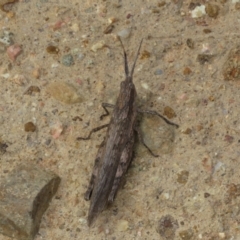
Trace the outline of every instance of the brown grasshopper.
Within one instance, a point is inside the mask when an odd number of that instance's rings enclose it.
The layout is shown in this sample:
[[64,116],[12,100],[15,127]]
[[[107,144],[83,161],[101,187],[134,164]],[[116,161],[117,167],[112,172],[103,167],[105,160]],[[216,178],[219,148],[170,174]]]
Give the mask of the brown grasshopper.
[[109,113],[106,107],[112,107],[113,111],[110,122],[111,123],[103,125],[92,130],[89,134],[87,138],[77,138],[80,139],[90,139],[91,134],[105,127],[109,127],[104,140],[101,144],[98,151],[95,161],[92,176],[87,190],[85,194],[85,200],[91,200],[88,216],[88,225],[91,226],[91,225],[97,217],[99,213],[103,211],[109,203],[113,202],[122,178],[125,174],[132,160],[135,140],[135,133],[137,132],[141,141],[151,154],[155,156],[143,141],[140,133],[137,127],[137,114],[145,112],[151,114],[157,115],[165,120],[167,123],[178,127],[178,125],[170,121],[161,115],[154,111],[144,111],[137,108],[137,95],[134,83],[133,82],[133,73],[140,50],[142,42],[140,43],[131,71],[129,72],[127,56],[124,47],[120,38],[119,39],[123,48],[124,58],[124,62],[126,79],[121,82],[119,94],[115,105],[104,103],[102,105],[106,112],[101,118],[109,114]]

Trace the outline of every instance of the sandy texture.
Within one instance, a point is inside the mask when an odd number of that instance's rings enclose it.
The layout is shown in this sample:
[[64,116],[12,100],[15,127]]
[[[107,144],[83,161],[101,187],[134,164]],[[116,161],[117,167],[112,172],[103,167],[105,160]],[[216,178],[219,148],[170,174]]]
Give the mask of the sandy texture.
[[[240,210],[239,149],[240,115],[239,78],[236,65],[230,72],[231,81],[225,81],[223,71],[231,50],[239,45],[240,17],[239,3],[235,1],[216,1],[208,7],[208,13],[198,18],[193,18],[190,12],[200,5],[208,5],[203,1],[192,3],[188,1],[91,1],[38,0],[34,1],[20,1],[8,6],[9,12],[1,11],[0,20],[1,29],[13,33],[11,45],[15,44],[13,49],[6,50],[7,46],[1,46],[0,86],[0,147],[1,178],[10,172],[18,162],[33,162],[53,171],[60,176],[62,180],[59,189],[43,219],[36,240],[79,239],[180,239],[184,240],[197,239],[211,240],[220,239],[240,239]],[[148,141],[161,157],[154,158],[140,146],[136,151],[133,163],[129,170],[124,188],[119,191],[113,205],[99,216],[93,228],[88,229],[86,219],[89,203],[84,201],[83,196],[86,191],[97,149],[105,134],[104,130],[94,134],[90,141],[76,141],[77,136],[86,136],[91,129],[108,122],[107,118],[102,121],[98,119],[103,112],[101,102],[114,103],[119,89],[120,81],[124,79],[122,48],[114,35],[123,30],[123,41],[132,64],[140,39],[145,38],[134,76],[134,80],[142,108],[156,110],[162,113],[165,107],[171,107],[177,116],[171,119],[181,127],[176,130],[163,122],[150,119],[151,131],[143,127],[145,138],[153,137]],[[11,51],[20,49],[23,51],[16,57]],[[36,127],[27,128],[25,124],[31,121]],[[66,93],[56,86],[63,86],[68,85]],[[235,64],[239,64],[238,54],[234,59]],[[7,237],[0,236],[0,240],[8,240]],[[55,83],[57,93],[52,92]],[[113,22],[114,27],[110,26],[109,20]],[[165,137],[169,140],[162,142]],[[155,146],[159,141],[159,148]]]

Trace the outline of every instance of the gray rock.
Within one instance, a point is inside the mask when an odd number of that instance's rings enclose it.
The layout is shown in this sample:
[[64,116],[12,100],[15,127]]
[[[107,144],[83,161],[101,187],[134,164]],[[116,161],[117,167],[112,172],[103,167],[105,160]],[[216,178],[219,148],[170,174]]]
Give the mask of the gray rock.
[[51,200],[58,188],[60,182],[60,178],[52,172],[46,171],[37,165],[30,164],[26,165],[18,165],[4,180],[0,182],[0,233],[19,240],[32,240],[35,236],[39,229],[42,216],[48,207]]

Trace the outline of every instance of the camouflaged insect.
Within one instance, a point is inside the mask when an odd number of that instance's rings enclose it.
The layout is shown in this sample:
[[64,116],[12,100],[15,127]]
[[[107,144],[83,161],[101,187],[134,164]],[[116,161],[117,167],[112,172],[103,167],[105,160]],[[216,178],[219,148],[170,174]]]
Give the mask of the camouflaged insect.
[[90,226],[101,212],[106,208],[109,203],[113,202],[123,177],[127,171],[132,160],[135,141],[135,133],[137,132],[141,141],[151,154],[155,156],[143,141],[143,140],[137,127],[137,114],[145,112],[150,114],[157,115],[162,118],[168,123],[178,127],[178,125],[170,121],[161,115],[154,111],[145,111],[138,109],[136,104],[137,96],[136,90],[133,81],[133,76],[135,65],[140,51],[142,40],[140,44],[130,73],[129,70],[127,56],[123,44],[119,38],[123,49],[124,57],[125,73],[126,77],[124,81],[121,82],[119,94],[115,105],[105,104],[102,105],[106,112],[104,116],[109,114],[106,107],[113,107],[113,112],[111,118],[110,123],[99,127],[92,130],[87,138],[77,138],[80,139],[90,139],[91,134],[105,127],[109,127],[104,140],[99,147],[95,161],[92,174],[88,188],[85,194],[85,200],[91,200],[88,215],[88,225]]

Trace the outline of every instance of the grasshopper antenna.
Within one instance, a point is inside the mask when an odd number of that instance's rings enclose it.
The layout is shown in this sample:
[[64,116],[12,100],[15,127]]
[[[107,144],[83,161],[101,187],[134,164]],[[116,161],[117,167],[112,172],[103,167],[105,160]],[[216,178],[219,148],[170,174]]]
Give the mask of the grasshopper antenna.
[[126,52],[124,46],[120,37],[118,37],[119,40],[123,49],[124,55],[124,60],[125,72],[126,76],[129,76],[129,74],[128,61]]
[[139,46],[135,59],[132,67],[130,76],[132,77],[133,75],[135,66],[138,58],[141,47],[143,40],[144,39],[142,39]]
[[144,39],[142,39],[138,48],[138,50],[133,64],[130,75],[129,74],[128,61],[126,52],[124,46],[120,37],[118,38],[120,42],[123,49],[124,55],[124,60],[125,72],[126,76],[128,76],[132,77],[134,72],[135,67],[139,54],[143,40]]

